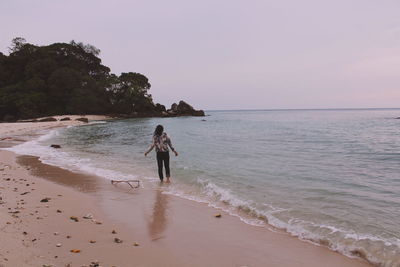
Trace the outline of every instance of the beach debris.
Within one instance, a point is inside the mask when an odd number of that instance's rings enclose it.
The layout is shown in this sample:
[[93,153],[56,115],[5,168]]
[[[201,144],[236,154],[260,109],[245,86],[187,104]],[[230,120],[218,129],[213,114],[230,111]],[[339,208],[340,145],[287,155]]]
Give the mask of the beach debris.
[[73,253],[79,253],[82,251],[78,249],[71,249],[70,252]]
[[54,232],[55,237],[56,236],[59,235],[59,232]]
[[67,235],[66,238],[69,239],[72,237],[69,235]]
[[25,231],[24,230],[23,235],[27,235],[27,232]]
[[133,246],[139,246],[139,243],[135,242],[134,241]]
[[93,215],[90,213],[89,213],[84,216],[82,217],[85,219],[93,219]]
[[61,148],[61,146],[57,144],[51,144],[50,147],[57,149]]
[[30,241],[34,242],[38,240],[37,239],[35,238]]
[[53,265],[47,265],[43,264],[42,267],[53,267]]
[[99,261],[95,261],[91,262],[92,263],[88,266],[91,267],[100,267]]
[[117,243],[121,243],[124,241],[118,238],[114,238],[114,242]]
[[43,199],[39,202],[50,202],[48,201],[52,198],[50,198],[47,197]]
[[91,244],[98,242],[95,240],[91,240],[88,242],[93,243]]
[[113,229],[111,233],[113,234],[117,234],[118,233],[114,230]]
[[31,192],[25,192],[20,194],[21,195],[25,195]]
[[62,213],[62,211],[58,209],[57,210],[56,212],[58,213]]
[[[111,180],[111,184],[123,183],[124,182],[128,184],[132,189],[137,188],[140,186],[140,180]],[[136,185],[134,186],[130,183],[136,183]]]
[[56,244],[56,247],[61,247],[62,245],[63,244],[60,243]]
[[219,213],[217,214],[213,217],[220,218],[223,216]]
[[11,211],[7,213],[15,214],[20,213],[20,211],[16,210],[17,211]]
[[96,224],[100,225],[103,223],[100,221],[98,221],[94,219],[91,220]]
[[76,222],[80,222],[79,221],[78,217],[74,216],[71,216],[70,219]]
[[71,120],[70,117],[63,117],[65,118],[61,118],[60,121],[70,121]]

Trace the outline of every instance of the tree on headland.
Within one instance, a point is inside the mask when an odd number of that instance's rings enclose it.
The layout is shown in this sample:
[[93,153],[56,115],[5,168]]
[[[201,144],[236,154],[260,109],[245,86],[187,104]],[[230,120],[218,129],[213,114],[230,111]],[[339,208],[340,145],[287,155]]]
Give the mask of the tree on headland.
[[10,52],[16,52],[22,48],[26,43],[26,39],[25,39],[21,37],[17,37],[12,40],[11,48],[10,46],[9,48]]
[[119,76],[110,73],[110,69],[102,64],[99,56],[100,50],[93,45],[72,41],[68,43],[56,43],[45,46],[38,46],[27,43],[25,39],[19,37],[12,40],[9,56],[0,53],[0,120],[6,120],[21,119],[60,114],[129,114],[145,112],[150,113],[156,110],[151,96],[148,92],[151,86],[147,77],[142,74],[133,72],[123,73]]

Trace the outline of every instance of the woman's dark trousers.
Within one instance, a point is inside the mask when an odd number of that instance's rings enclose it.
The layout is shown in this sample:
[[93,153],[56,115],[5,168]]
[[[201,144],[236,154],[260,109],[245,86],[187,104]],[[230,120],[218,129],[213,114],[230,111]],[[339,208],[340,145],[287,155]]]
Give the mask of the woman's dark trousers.
[[169,152],[157,152],[157,160],[159,177],[162,182],[163,180],[163,162],[165,167],[167,177],[170,177],[169,159]]

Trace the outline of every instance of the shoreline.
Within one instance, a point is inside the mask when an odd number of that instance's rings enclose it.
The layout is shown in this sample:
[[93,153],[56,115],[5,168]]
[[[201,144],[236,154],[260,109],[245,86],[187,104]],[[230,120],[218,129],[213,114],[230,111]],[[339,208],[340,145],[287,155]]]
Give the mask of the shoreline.
[[[326,266],[370,266],[366,261],[346,257],[325,247],[311,244],[285,233],[276,233],[265,228],[253,226],[241,222],[239,218],[220,211],[203,204],[162,193],[162,187],[131,190],[122,186],[112,186],[104,179],[88,175],[75,173],[44,164],[34,157],[17,156],[10,152],[0,150],[1,162],[12,166],[11,170],[3,171],[1,178],[11,176],[9,181],[1,180],[1,193],[14,194],[16,199],[20,198],[9,184],[15,176],[21,175],[11,171],[25,172],[24,179],[36,181],[38,189],[26,195],[24,209],[35,209],[36,206],[28,207],[29,202],[33,201],[32,196],[36,196],[35,204],[45,210],[37,200],[37,192],[53,197],[55,203],[79,217],[79,222],[72,224],[67,216],[60,219],[57,213],[46,213],[48,224],[46,230],[54,228],[54,232],[66,232],[55,228],[68,229],[73,225],[79,235],[92,231],[94,236],[108,237],[100,242],[91,244],[85,239],[74,241],[77,247],[83,247],[81,253],[72,254],[63,247],[57,247],[52,235],[41,238],[47,242],[41,246],[25,246],[21,248],[30,252],[25,254],[40,255],[43,251],[56,252],[63,248],[58,258],[32,258],[36,260],[51,260],[59,266],[66,266],[66,257],[74,261],[71,266],[80,266],[94,260],[91,251],[103,248],[104,252],[98,259],[101,265],[112,264],[117,266],[188,266],[319,266],[321,261]],[[99,226],[80,217],[91,211],[103,224]],[[119,244],[113,242],[114,235],[109,233],[113,227],[118,229],[117,233],[124,233],[123,243]],[[21,224],[28,222],[32,229],[40,226],[32,226],[42,219],[35,220],[26,215],[22,220]],[[49,192],[56,192],[61,189],[63,197],[52,196]],[[46,209],[55,209],[51,198]],[[0,265],[9,266],[9,262],[0,259]],[[222,213],[222,218],[214,218],[215,213]],[[2,219],[8,213],[1,208]],[[140,243],[138,247],[132,246],[133,241]],[[154,253],[160,261],[154,263]],[[136,260],[132,264],[127,262],[130,258]],[[119,250],[117,258],[111,256]],[[21,266],[38,266],[36,265],[17,265]],[[125,237],[135,237],[129,240]],[[43,177],[46,172],[49,176]],[[1,237],[5,234],[0,232]],[[39,232],[44,232],[43,228]]]

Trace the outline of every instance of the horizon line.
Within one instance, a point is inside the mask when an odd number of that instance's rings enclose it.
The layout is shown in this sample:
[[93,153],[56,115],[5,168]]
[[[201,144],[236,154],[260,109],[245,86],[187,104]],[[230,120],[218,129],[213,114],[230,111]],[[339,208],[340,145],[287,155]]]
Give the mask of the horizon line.
[[317,110],[322,110],[320,111],[327,110],[325,111],[334,110],[399,110],[400,108],[400,107],[395,108],[394,107],[390,108],[276,108],[268,109],[269,108],[262,109],[204,109],[204,111],[290,111],[303,110],[303,111],[310,110],[308,111]]

